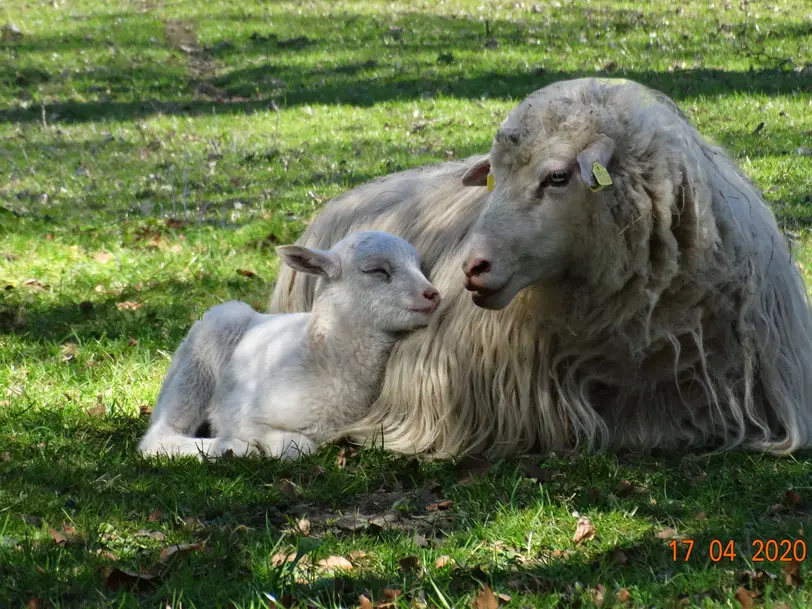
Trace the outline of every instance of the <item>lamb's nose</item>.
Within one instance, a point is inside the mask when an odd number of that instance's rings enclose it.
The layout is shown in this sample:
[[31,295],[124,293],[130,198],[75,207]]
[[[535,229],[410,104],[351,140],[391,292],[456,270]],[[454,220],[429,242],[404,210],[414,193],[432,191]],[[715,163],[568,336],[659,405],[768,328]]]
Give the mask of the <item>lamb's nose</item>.
[[467,278],[477,277],[489,273],[491,269],[491,262],[483,258],[474,258],[463,266],[463,270]]
[[434,288],[428,288],[423,291],[423,296],[426,300],[433,301],[439,296],[439,291]]

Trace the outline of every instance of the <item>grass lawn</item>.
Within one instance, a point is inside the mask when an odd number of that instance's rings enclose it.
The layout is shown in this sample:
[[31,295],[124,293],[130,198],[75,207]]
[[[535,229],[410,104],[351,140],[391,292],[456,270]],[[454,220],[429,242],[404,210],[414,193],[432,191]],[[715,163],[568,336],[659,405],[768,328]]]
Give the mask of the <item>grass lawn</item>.
[[600,74],[635,79],[668,93],[707,136],[725,145],[760,186],[791,237],[806,275],[812,266],[812,7],[807,0],[684,2],[443,0],[438,2],[212,0],[7,0],[0,4],[0,282],[0,607],[437,607],[733,607],[812,607],[811,557],[800,560],[812,508],[812,454],[780,459],[757,455],[553,456],[498,461],[429,462],[335,445],[293,464],[246,459],[219,462],[145,461],[133,455],[173,351],[194,320],[215,303],[238,297],[263,310],[276,274],[275,245],[294,241],[325,200],[357,184],[408,167],[484,152],[504,115],[531,91],[563,78]]

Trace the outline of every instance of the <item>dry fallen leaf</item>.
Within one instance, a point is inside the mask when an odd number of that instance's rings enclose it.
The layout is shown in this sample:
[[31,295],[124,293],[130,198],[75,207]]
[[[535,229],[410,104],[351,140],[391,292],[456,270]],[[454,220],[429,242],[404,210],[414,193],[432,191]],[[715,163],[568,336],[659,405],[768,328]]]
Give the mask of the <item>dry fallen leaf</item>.
[[303,518],[297,521],[297,529],[305,536],[309,535],[311,526],[310,522],[307,518]]
[[606,589],[603,585],[597,584],[591,591],[592,596],[596,606],[600,609],[605,601]]
[[104,264],[112,259],[113,255],[105,251],[97,252],[93,257],[93,259],[101,264]]
[[633,494],[634,490],[634,485],[629,481],[623,478],[619,483],[615,493],[617,496],[623,498],[628,497]]
[[677,531],[673,528],[669,527],[661,530],[656,533],[656,537],[660,539],[670,539],[678,536]]
[[250,278],[258,276],[253,271],[244,269],[237,269],[236,271],[238,275],[239,275]]
[[437,503],[429,504],[426,508],[427,511],[440,511],[449,509],[453,504],[453,500],[445,500]]
[[48,531],[50,536],[54,542],[58,545],[62,546],[66,545],[67,541],[66,537],[62,533],[58,531],[53,528],[49,528]]
[[161,516],[161,511],[160,509],[156,509],[148,515],[147,520],[149,522],[156,522],[160,520]]
[[428,542],[425,536],[417,532],[414,536],[413,540],[416,546],[422,548],[428,546]]
[[475,609],[499,609],[499,602],[492,590],[489,586],[485,585],[476,597],[474,601],[474,605]]
[[786,503],[791,507],[795,507],[800,503],[801,499],[800,495],[796,492],[792,490],[787,490],[784,495]]
[[281,494],[287,498],[291,500],[295,500],[297,498],[297,494],[295,488],[291,482],[286,480],[283,480],[278,487]]
[[407,556],[399,560],[399,565],[403,571],[408,573],[417,572],[420,567],[419,559],[415,556]]
[[159,531],[152,531],[145,529],[140,529],[132,536],[137,537],[147,537],[159,541],[165,541],[165,534]]
[[435,560],[435,564],[436,568],[440,569],[446,566],[453,564],[453,560],[450,556],[446,555],[441,555]]
[[454,469],[462,483],[469,483],[475,478],[484,477],[493,465],[487,459],[481,456],[473,455],[469,455],[464,457],[456,464]]
[[37,597],[35,597],[30,599],[26,605],[26,609],[39,609],[42,607],[41,602],[41,600]]
[[622,602],[626,602],[631,600],[631,596],[629,592],[626,588],[621,588],[616,595],[618,600]]
[[153,409],[150,405],[146,404],[141,404],[139,407],[139,412],[140,416],[145,417],[149,417],[152,415]]
[[130,337],[128,341],[128,346],[132,347],[137,345],[138,343],[138,342],[134,337]]
[[521,467],[522,475],[526,477],[534,480],[539,483],[546,483],[552,479],[553,473],[549,470],[540,467],[536,464],[524,462]]
[[79,348],[77,344],[72,342],[64,343],[60,349],[61,361],[66,362],[73,360],[79,353]]
[[736,592],[735,596],[741,605],[742,609],[751,609],[752,603],[753,593],[752,593],[743,587],[739,587]]
[[202,549],[202,544],[176,544],[167,547],[162,550],[160,557],[160,561],[166,561],[174,556],[182,556]]
[[384,597],[391,601],[396,600],[402,593],[402,589],[383,588],[383,593]]
[[274,567],[278,567],[288,562],[293,562],[298,554],[294,553],[288,553],[290,554],[282,553],[277,553],[271,557],[271,562]]
[[573,541],[578,544],[591,539],[596,535],[596,528],[589,518],[585,516],[580,516],[577,522],[575,536],[574,534]]
[[143,304],[133,301],[123,301],[116,304],[116,307],[121,311],[135,311],[141,308]]
[[350,552],[349,556],[350,560],[354,561],[358,560],[367,556],[366,552],[362,550],[355,550],[351,552]]
[[359,609],[374,609],[374,606],[370,599],[364,595],[359,595]]
[[620,566],[624,566],[628,563],[628,559],[625,553],[618,547],[614,547],[612,554],[612,561],[614,565]]
[[323,568],[329,570],[344,570],[349,571],[353,570],[352,562],[341,556],[334,555],[319,561],[318,565]]
[[799,588],[803,581],[800,572],[800,563],[793,560],[784,564],[783,569],[786,585]]
[[496,595],[498,599],[499,599],[505,602],[509,602],[512,598],[511,595],[504,593],[497,593]]
[[86,410],[86,413],[91,416],[105,416],[107,413],[107,407],[102,403],[100,402],[92,407]]
[[23,285],[34,289],[44,290],[50,287],[50,286],[36,279],[32,279],[24,280]]

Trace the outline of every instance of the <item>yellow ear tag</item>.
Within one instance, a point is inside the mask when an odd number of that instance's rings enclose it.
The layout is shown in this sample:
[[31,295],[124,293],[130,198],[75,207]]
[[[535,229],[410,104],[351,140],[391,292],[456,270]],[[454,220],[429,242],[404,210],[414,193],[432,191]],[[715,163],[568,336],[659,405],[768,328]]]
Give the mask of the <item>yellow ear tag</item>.
[[487,176],[487,189],[489,192],[493,191],[495,186],[494,175],[490,172]]
[[605,187],[614,184],[606,168],[597,161],[593,163],[593,168],[592,172],[598,183],[598,187],[591,187],[591,191],[595,192],[599,191]]

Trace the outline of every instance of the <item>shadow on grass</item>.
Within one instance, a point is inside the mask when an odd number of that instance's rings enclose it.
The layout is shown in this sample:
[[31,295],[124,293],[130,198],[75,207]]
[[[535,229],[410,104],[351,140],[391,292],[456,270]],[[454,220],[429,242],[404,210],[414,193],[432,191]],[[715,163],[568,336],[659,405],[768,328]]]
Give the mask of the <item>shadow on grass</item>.
[[[785,500],[787,488],[807,489],[810,481],[804,463],[738,454],[701,458],[616,456],[549,457],[540,461],[548,475],[541,484],[522,475],[525,459],[498,461],[487,474],[462,482],[460,468],[449,462],[422,462],[369,449],[350,457],[342,470],[336,465],[337,446],[295,462],[248,459],[202,463],[191,460],[143,460],[132,455],[146,421],[121,418],[92,418],[60,412],[5,412],[0,415],[0,428],[15,430],[5,447],[9,456],[0,463],[7,520],[0,546],[7,598],[24,603],[34,595],[70,605],[100,594],[109,602],[128,599],[152,606],[182,591],[184,603],[199,607],[251,602],[263,592],[300,599],[313,598],[355,605],[361,593],[381,600],[384,587],[401,588],[408,597],[423,589],[429,601],[435,593],[426,576],[446,595],[468,595],[487,583],[496,590],[560,596],[571,601],[602,584],[611,592],[625,586],[659,601],[708,592],[716,600],[728,599],[754,554],[754,539],[799,539],[799,527],[810,517],[809,504]],[[312,564],[332,553],[363,549],[383,562],[371,572],[362,568],[341,578],[307,566],[295,575],[290,567],[269,565],[270,554],[291,549],[291,544],[312,555]],[[102,567],[148,570],[160,562],[156,554],[169,543],[202,543],[206,549],[181,558],[153,584],[134,592],[105,590]],[[333,521],[360,508],[365,515],[398,514],[380,527],[369,525],[350,532]],[[571,542],[575,526],[572,509],[588,515],[597,524],[596,538],[581,545]],[[48,540],[34,543],[28,534],[72,523],[78,536],[61,546]],[[670,527],[695,542],[691,557],[685,561],[687,548],[680,543],[675,562],[669,536],[657,533]],[[165,544],[133,541],[137,530],[146,528],[166,535]],[[777,576],[776,591],[784,590],[781,562],[753,564]],[[725,547],[733,539],[737,558],[731,562],[710,546],[715,538]],[[311,519],[312,528],[307,538],[296,532],[293,522],[303,516]],[[433,568],[436,555],[452,554],[455,568]],[[454,504],[447,512],[432,511],[429,504],[448,497]],[[536,514],[531,523],[515,525],[510,518]],[[412,573],[397,561],[415,555]],[[553,541],[547,527],[565,531]],[[416,545],[416,531],[427,540]],[[524,546],[537,538],[530,552]]]

